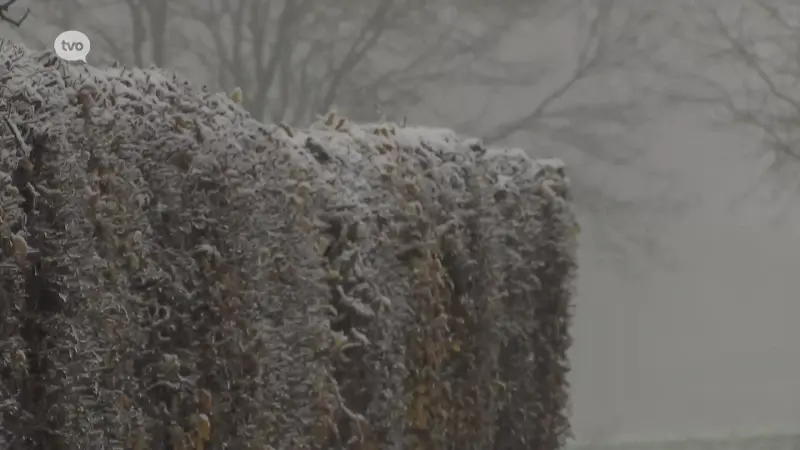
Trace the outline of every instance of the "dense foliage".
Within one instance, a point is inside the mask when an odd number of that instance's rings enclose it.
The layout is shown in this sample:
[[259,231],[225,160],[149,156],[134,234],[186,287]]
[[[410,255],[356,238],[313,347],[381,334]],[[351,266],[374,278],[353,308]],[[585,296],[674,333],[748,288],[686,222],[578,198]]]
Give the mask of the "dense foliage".
[[449,132],[390,124],[357,126],[332,112],[308,130],[261,125],[225,95],[208,93],[167,72],[116,67],[105,69],[63,63],[51,53],[34,53],[5,41],[0,52],[0,209],[0,355],[0,432],[3,449],[334,449],[559,449],[568,433],[566,377],[572,283],[575,272],[575,224],[569,205],[567,180],[559,163],[530,160],[522,150],[493,150]]

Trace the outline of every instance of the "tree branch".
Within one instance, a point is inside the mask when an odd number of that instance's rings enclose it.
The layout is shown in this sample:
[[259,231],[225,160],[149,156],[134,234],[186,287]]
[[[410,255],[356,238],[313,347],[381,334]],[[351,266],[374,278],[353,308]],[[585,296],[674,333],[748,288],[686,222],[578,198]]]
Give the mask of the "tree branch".
[[[271,48],[270,56],[265,65],[263,58],[267,43],[263,36],[262,24],[257,22],[257,14],[251,14],[250,30],[254,37],[253,46],[256,65],[256,83],[253,100],[250,111],[262,117],[266,107],[268,94],[277,76],[277,71],[280,63],[283,59],[283,53],[291,50],[291,41],[296,22],[305,15],[312,4],[312,0],[287,0],[283,10],[279,16],[277,36]],[[260,39],[256,39],[257,35]]]
[[569,79],[543,99],[530,113],[499,126],[483,137],[484,142],[488,144],[492,144],[497,142],[526,127],[529,127],[534,122],[540,119],[545,112],[547,108],[564,96],[573,86],[585,76],[586,72],[585,68],[578,68]]
[[765,85],[773,96],[791,107],[796,112],[800,115],[800,103],[789,95],[781,91],[777,86],[773,79],[767,73],[761,65],[757,56],[748,50],[746,46],[733,35],[716,10],[712,10],[711,15],[717,28],[721,35],[746,65],[748,67],[756,73],[759,78]]
[[133,39],[133,64],[139,67],[144,67],[144,47],[146,42],[146,38],[147,31],[145,25],[144,13],[141,1],[143,0],[125,0],[131,16],[131,20]]
[[602,50],[599,43],[600,35],[600,24],[604,23],[610,13],[610,7],[600,8],[590,24],[589,34],[582,47],[578,57],[577,66],[569,78],[539,102],[531,112],[497,127],[482,138],[488,145],[504,139],[518,131],[531,126],[537,121],[541,119],[546,110],[559,100],[579,82],[583,80],[601,61]]
[[331,108],[341,85],[346,75],[352,71],[370,50],[374,47],[385,31],[386,17],[392,9],[393,4],[393,0],[381,0],[375,11],[364,26],[345,56],[337,69],[333,71],[326,94],[323,99],[319,112],[324,113]]
[[0,20],[11,24],[16,27],[20,27],[24,21],[28,16],[30,12],[29,7],[21,18],[16,20],[11,18],[7,15],[10,7],[15,4],[17,0],[7,0],[6,2],[0,5]]

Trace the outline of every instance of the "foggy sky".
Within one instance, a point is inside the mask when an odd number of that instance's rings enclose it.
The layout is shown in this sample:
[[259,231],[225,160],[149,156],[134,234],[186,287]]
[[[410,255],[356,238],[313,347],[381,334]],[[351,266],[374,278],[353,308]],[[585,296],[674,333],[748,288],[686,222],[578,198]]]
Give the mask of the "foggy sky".
[[[647,125],[636,129],[625,139],[640,151],[642,166],[666,175],[663,194],[686,203],[680,214],[657,215],[660,205],[655,197],[630,219],[633,229],[639,224],[656,227],[664,261],[653,261],[642,255],[635,256],[636,277],[607,262],[606,248],[593,241],[593,218],[584,216],[578,291],[572,357],[573,424],[578,438],[615,440],[620,438],[742,434],[774,429],[795,429],[800,419],[800,329],[793,324],[800,315],[800,223],[796,218],[780,226],[767,225],[760,217],[758,204],[731,211],[730,204],[752,180],[755,165],[753,156],[762,146],[756,134],[746,129],[733,131],[713,128],[703,120],[712,117],[709,108],[668,106],[656,111]],[[554,80],[570,70],[570,53],[577,46],[567,25],[559,32],[554,27],[519,36],[517,42],[508,42],[507,52],[536,59],[543,54],[563,53],[564,71],[554,70]],[[466,119],[464,111],[477,111],[486,99],[487,92],[440,91],[432,100],[438,110],[449,113],[447,123],[428,123],[447,126]],[[633,169],[608,171],[584,167],[582,173],[615,192],[647,192],[657,180],[637,175]],[[491,93],[495,105],[487,116],[498,120],[515,115],[542,96],[542,92],[505,90]],[[581,88],[585,93],[608,93],[613,79]],[[544,152],[577,163],[575,152],[555,147]],[[512,138],[512,143],[528,149],[537,146],[535,136]],[[410,115],[416,123],[437,120],[423,109]],[[12,35],[6,26],[0,28],[0,37]]]
[[[661,189],[630,219],[632,227],[656,227],[661,252],[657,262],[643,255],[634,255],[635,276],[611,263],[607,248],[593,240],[593,217],[582,216],[584,232],[581,241],[572,362],[573,426],[578,440],[666,439],[699,436],[735,436],[778,431],[797,432],[800,417],[800,328],[793,325],[800,312],[800,219],[792,210],[781,225],[771,225],[766,214],[772,205],[752,195],[749,201],[738,202],[757,177],[764,146],[755,130],[740,126],[723,128],[718,126],[719,112],[712,107],[657,105],[647,124],[631,131],[625,140],[642,155],[636,162],[642,170],[581,167],[580,174],[621,197],[635,197],[641,193]],[[508,44],[510,52],[542,53],[544,47],[559,41],[564,71],[555,70],[554,82],[573,67],[569,51],[577,46],[567,27],[539,30]],[[506,107],[536,101],[543,92],[511,93],[493,113],[499,116],[514,116]],[[581,95],[617,95],[622,80],[607,79],[580,87]],[[676,64],[697,64],[688,47],[673,46],[668,53]],[[545,152],[578,164],[585,164],[571,149],[556,147]],[[522,135],[511,142],[525,148],[536,147],[536,137]],[[677,215],[666,203],[660,208],[659,195],[684,206]],[[463,95],[453,113],[467,106]],[[664,174],[659,177],[642,176],[642,172]],[[728,67],[714,72],[723,76]]]
[[[686,110],[667,114],[653,125],[647,140],[662,167],[670,166],[689,195],[694,195],[699,202],[667,226],[663,237],[671,264],[667,268],[654,265],[638,280],[622,277],[611,267],[581,266],[574,332],[573,375],[574,425],[579,437],[628,438],[744,434],[775,430],[796,431],[800,413],[800,330],[793,324],[800,311],[797,293],[800,289],[800,228],[796,222],[772,227],[755,220],[758,208],[749,209],[748,215],[729,213],[726,206],[748,177],[751,167],[735,159],[760,144],[753,139],[703,129],[696,112]],[[591,243],[582,248],[583,262],[594,258]]]

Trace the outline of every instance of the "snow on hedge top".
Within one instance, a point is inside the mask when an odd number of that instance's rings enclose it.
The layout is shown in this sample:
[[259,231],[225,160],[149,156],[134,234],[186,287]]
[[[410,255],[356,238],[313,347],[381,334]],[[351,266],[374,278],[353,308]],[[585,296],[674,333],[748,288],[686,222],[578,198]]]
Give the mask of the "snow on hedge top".
[[[205,158],[196,158],[195,164],[215,164],[215,154],[254,155],[275,147],[290,166],[298,165],[310,171],[304,178],[336,186],[338,194],[352,201],[362,201],[374,179],[399,166],[407,170],[426,172],[439,186],[448,185],[457,190],[462,189],[465,182],[460,167],[477,165],[485,167],[498,186],[505,190],[519,191],[521,185],[533,183],[545,172],[563,181],[562,163],[557,160],[533,160],[522,149],[484,149],[479,140],[462,137],[450,130],[383,124],[358,125],[332,114],[305,130],[293,130],[284,125],[268,126],[260,123],[226,95],[196,88],[183,78],[163,70],[118,67],[98,68],[83,64],[70,64],[58,59],[53,52],[33,52],[7,41],[0,41],[0,82],[3,100],[24,99],[35,112],[16,110],[38,131],[53,135],[78,134],[88,123],[97,127],[132,127],[164,134],[167,128],[173,135],[170,139],[195,140],[205,147]],[[239,170],[246,170],[246,157],[238,164]],[[90,119],[86,119],[86,111],[91,106]]]

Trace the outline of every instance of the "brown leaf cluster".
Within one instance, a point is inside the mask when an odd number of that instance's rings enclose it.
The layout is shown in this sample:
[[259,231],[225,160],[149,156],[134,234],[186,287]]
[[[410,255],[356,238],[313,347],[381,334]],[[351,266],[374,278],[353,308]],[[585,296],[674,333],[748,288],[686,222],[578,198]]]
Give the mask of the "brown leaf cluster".
[[568,434],[566,374],[572,283],[575,272],[575,221],[569,209],[568,182],[559,164],[530,160],[522,151],[490,149],[445,130],[385,125],[355,125],[333,112],[306,130],[261,125],[223,94],[210,94],[165,71],[124,68],[99,69],[62,63],[50,53],[34,53],[5,42],[0,53],[0,113],[7,118],[0,131],[0,310],[0,437],[4,449],[96,449],[557,449]]

